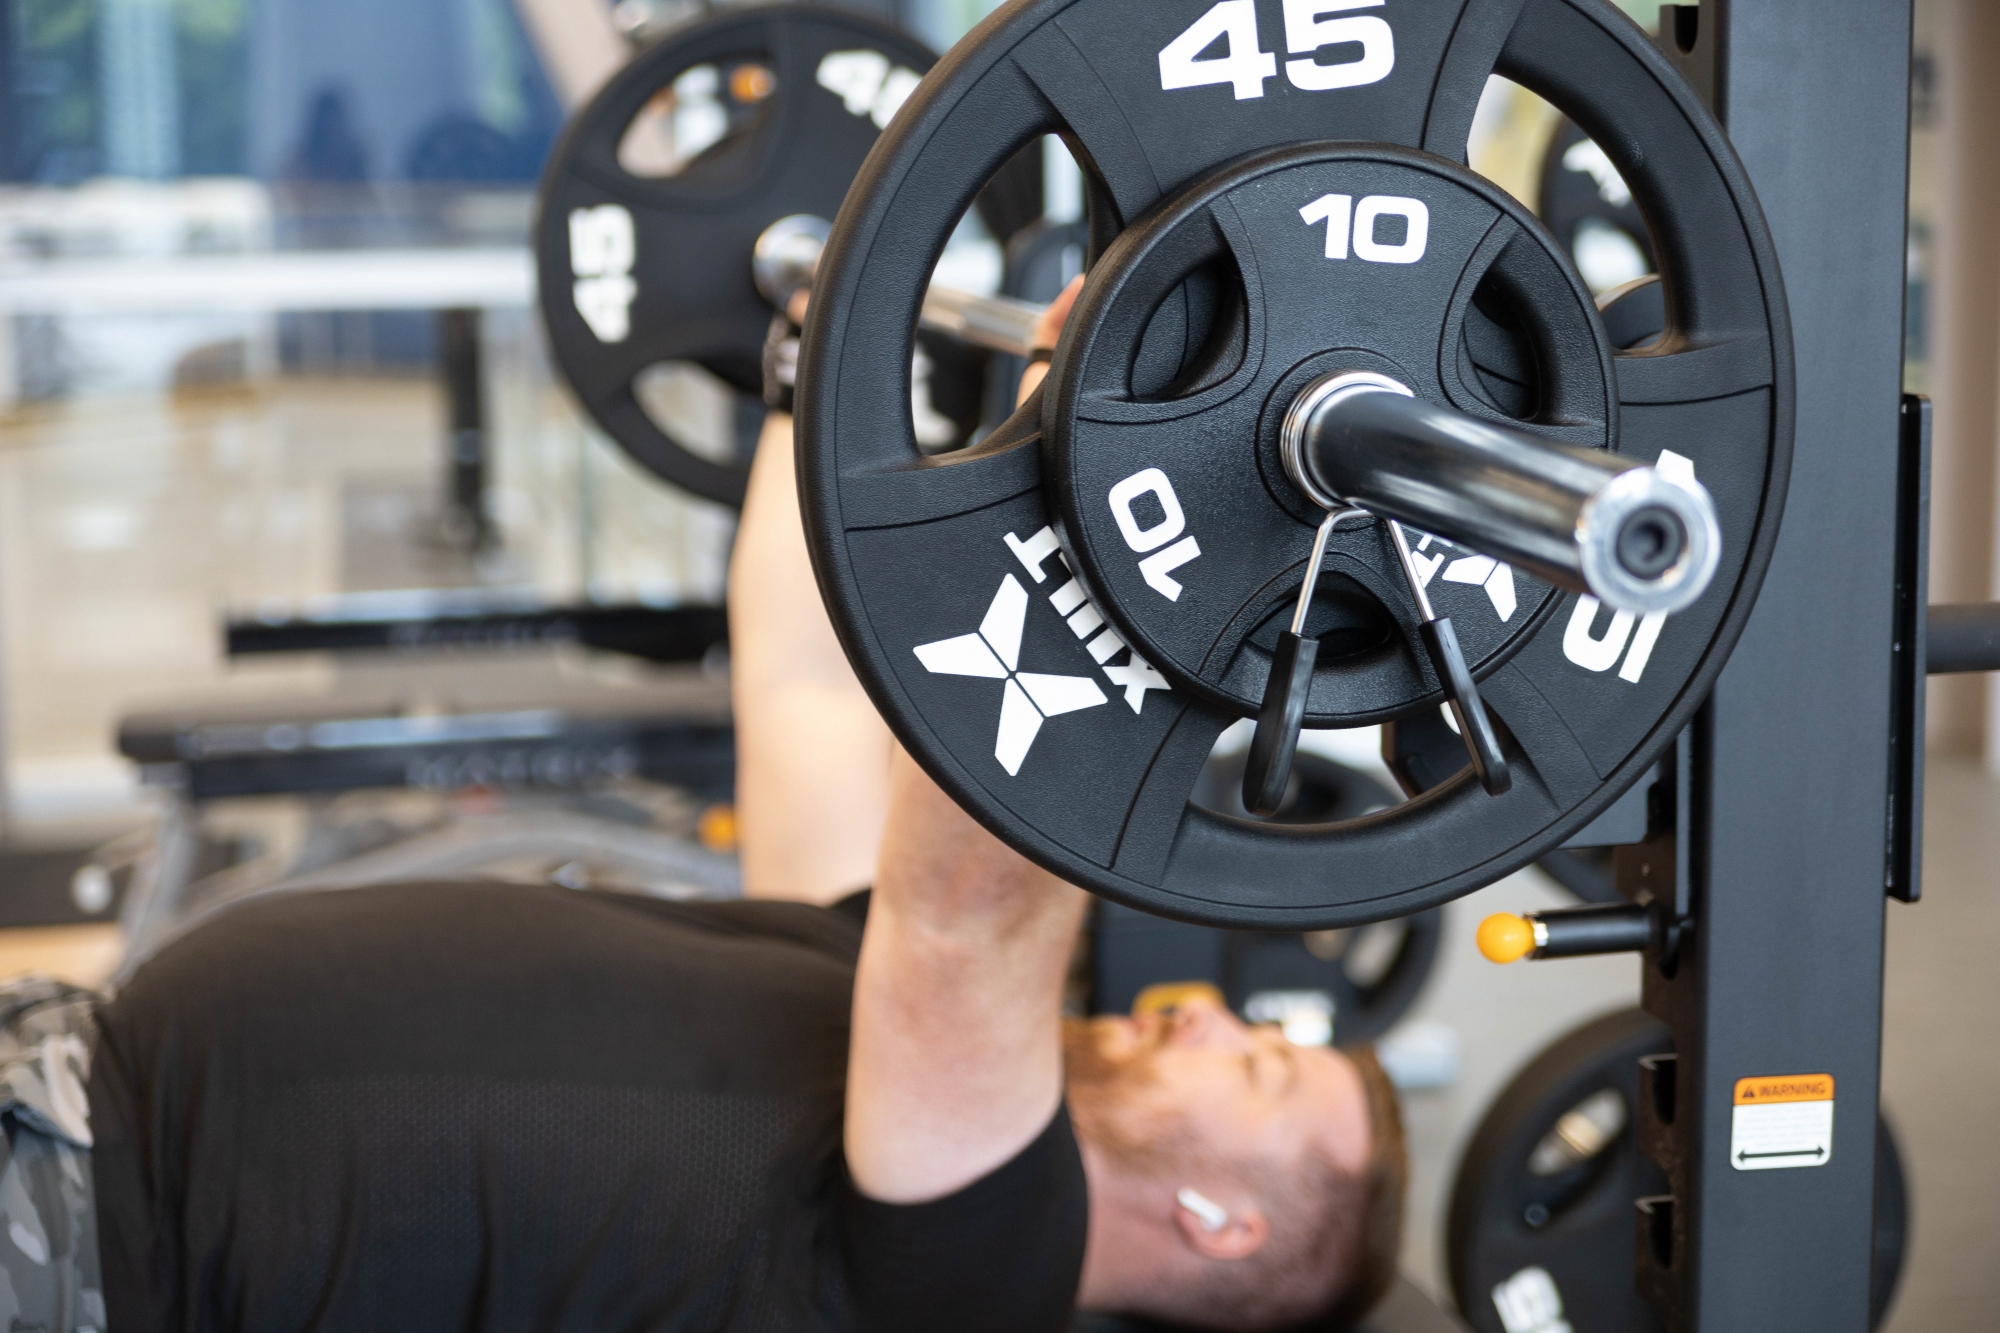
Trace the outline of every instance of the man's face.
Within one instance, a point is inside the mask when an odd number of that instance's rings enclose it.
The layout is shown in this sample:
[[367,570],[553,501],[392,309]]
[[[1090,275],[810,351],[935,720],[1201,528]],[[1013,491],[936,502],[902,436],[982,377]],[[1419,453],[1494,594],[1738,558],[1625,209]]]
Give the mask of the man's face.
[[[1070,1057],[1071,1100],[1079,1118],[1106,1150],[1131,1158],[1147,1158],[1162,1135],[1190,1138],[1209,1153],[1289,1164],[1315,1144],[1342,1170],[1358,1174],[1366,1169],[1370,1137],[1365,1089],[1353,1063],[1334,1049],[1290,1045],[1275,1026],[1248,1026],[1215,1002],[1195,997],[1164,1013],[1093,1019],[1076,1034]],[[1166,1157],[1182,1145],[1158,1144]]]

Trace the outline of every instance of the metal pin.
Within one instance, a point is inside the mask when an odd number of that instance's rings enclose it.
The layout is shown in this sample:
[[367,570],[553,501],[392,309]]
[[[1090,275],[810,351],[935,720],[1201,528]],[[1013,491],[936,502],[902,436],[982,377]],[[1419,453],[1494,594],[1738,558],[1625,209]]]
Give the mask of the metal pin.
[[1303,636],[1312,597],[1321,571],[1327,543],[1340,518],[1351,510],[1329,510],[1316,532],[1311,552],[1290,628],[1293,634]]
[[1392,519],[1387,521],[1394,546],[1422,620],[1433,623],[1438,618],[1428,598],[1423,579],[1415,564],[1405,530],[1400,522]]

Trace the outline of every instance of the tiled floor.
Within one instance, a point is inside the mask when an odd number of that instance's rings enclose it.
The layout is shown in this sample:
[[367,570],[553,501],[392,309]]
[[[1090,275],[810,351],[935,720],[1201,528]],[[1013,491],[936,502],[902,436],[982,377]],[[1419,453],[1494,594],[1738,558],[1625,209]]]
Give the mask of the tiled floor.
[[[64,408],[0,419],[0,627],[12,812],[31,831],[117,826],[143,817],[144,806],[108,741],[118,716],[146,703],[229,694],[269,697],[334,688],[336,667],[322,661],[229,665],[220,654],[217,614],[370,587],[492,582],[572,597],[588,586],[604,597],[714,596],[727,540],[727,516],[672,496],[584,437],[566,404],[524,354],[501,349],[494,372],[499,513],[509,535],[501,557],[469,564],[412,540],[408,529],[429,503],[441,458],[436,390],[424,381],[291,383],[262,391]],[[2000,1145],[1989,1131],[2000,1076],[2000,782],[1958,760],[1931,764],[1925,902],[1889,908],[1884,1099],[1901,1135],[1912,1178],[1915,1240],[1891,1330],[1928,1333],[2000,1328],[2000,1267],[1990,1262],[2000,1230]],[[1476,957],[1471,934],[1483,915],[1567,901],[1537,872],[1526,872],[1451,906],[1439,970],[1412,1018],[1449,1023],[1462,1038],[1462,1072],[1450,1089],[1413,1094],[1408,1109],[1415,1160],[1406,1268],[1422,1285],[1441,1291],[1441,1205],[1464,1140],[1494,1091],[1538,1048],[1587,1017],[1637,1001],[1637,962],[1619,958],[1497,969]],[[38,965],[84,981],[104,974],[118,946],[106,927],[0,932],[0,974]],[[341,529],[366,529],[370,549],[356,551]]]

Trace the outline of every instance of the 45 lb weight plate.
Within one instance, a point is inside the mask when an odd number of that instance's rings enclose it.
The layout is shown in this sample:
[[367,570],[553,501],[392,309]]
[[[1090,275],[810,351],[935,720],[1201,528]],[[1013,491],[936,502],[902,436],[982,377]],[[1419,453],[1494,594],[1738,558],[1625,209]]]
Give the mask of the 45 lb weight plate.
[[[723,450],[667,431],[645,408],[638,388],[642,374],[665,363],[696,363],[745,396],[761,393],[761,353],[773,311],[753,283],[751,256],[756,240],[773,221],[799,213],[831,219],[868,152],[934,57],[921,43],[889,26],[834,8],[784,4],[735,10],[681,27],[634,58],[575,116],[552,154],[541,187],[535,234],[541,310],[555,360],[591,417],[635,460],[669,483],[721,503],[741,504],[755,429],[737,429]],[[674,161],[671,149],[701,147]]]
[[[934,70],[878,145],[839,215],[819,271],[801,378],[801,486],[817,572],[850,658],[901,740],[954,797],[1015,846],[1071,881],[1147,911],[1230,926],[1304,931],[1410,914],[1493,881],[1565,840],[1647,769],[1708,691],[1748,613],[1776,534],[1792,434],[1790,347],[1774,253],[1747,182],[1718,127],[1642,31],[1603,0],[1400,1],[1332,16],[1280,0],[1013,0]],[[1438,408],[1696,478],[1713,496],[1723,554],[1709,590],[1674,617],[1615,612],[1472,551],[1414,533],[1416,576],[1457,626],[1515,778],[1505,795],[1488,795],[1467,770],[1392,810],[1302,827],[1263,824],[1203,808],[1188,798],[1221,730],[1256,709],[1322,513],[1275,461],[1277,431],[1306,385],[1336,372],[1387,378]],[[1036,135],[1059,132],[1086,170],[1094,234],[1117,233],[1092,270],[1043,392],[975,447],[933,460],[915,447],[908,404],[909,335],[934,257],[983,180]],[[1638,349],[1616,348],[1572,263],[1535,218],[1461,165],[1474,106],[1492,72],[1529,86],[1587,128],[1631,187],[1659,256],[1667,330]],[[1306,725],[1354,727],[1435,709],[1444,695],[1415,639],[1416,609],[1379,524],[1365,515],[1336,533],[1305,630],[1320,641]]]

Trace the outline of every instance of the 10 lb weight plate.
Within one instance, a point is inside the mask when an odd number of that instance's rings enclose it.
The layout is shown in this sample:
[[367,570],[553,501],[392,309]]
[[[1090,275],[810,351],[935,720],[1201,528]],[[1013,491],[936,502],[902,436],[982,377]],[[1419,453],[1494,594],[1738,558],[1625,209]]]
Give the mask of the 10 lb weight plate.
[[[819,581],[851,659],[899,738],[959,802],[1012,844],[1073,883],[1162,914],[1241,927],[1302,930],[1408,915],[1490,882],[1566,839],[1645,771],[1704,696],[1743,625],[1774,541],[1792,433],[1790,349],[1774,254],[1743,172],[1711,117],[1637,27],[1602,0],[1474,0],[1300,19],[1275,0],[1013,0],[937,67],[877,146],[841,211],[819,270],[801,377],[801,488]],[[1456,411],[1693,474],[1712,493],[1722,529],[1723,566],[1701,601],[1671,619],[1612,611],[1435,540],[1417,554],[1432,597],[1460,624],[1516,778],[1497,798],[1463,773],[1408,803],[1358,819],[1282,828],[1202,809],[1188,798],[1218,734],[1261,698],[1275,613],[1296,593],[1318,512],[1270,462],[1269,439],[1305,380],[1334,368],[1376,373]],[[910,334],[932,263],[983,180],[1034,137],[1059,132],[1087,173],[1094,234],[1121,232],[1092,270],[1043,392],[972,449],[930,460],[914,445],[908,403]],[[1478,93],[1494,71],[1532,88],[1586,127],[1630,184],[1660,252],[1667,333],[1635,351],[1614,348],[1571,265],[1534,219],[1460,165]],[[1386,572],[1379,530],[1346,533],[1315,608],[1324,665],[1313,681],[1308,725],[1357,725],[1436,707],[1441,693],[1411,643],[1410,593]]]
[[[800,213],[831,219],[878,134],[935,58],[921,43],[888,25],[834,8],[785,5],[738,9],[681,27],[640,54],[575,115],[551,156],[541,187],[535,235],[541,309],[554,358],[589,414],[635,460],[669,483],[722,503],[741,504],[755,429],[740,429],[722,452],[663,429],[641,402],[641,375],[663,363],[694,362],[745,396],[761,392],[761,353],[773,311],[753,283],[751,257],[756,240],[774,220]],[[634,148],[665,157],[677,133],[711,141],[658,175],[631,161]]]
[[[1068,551],[1134,647],[1177,686],[1234,716],[1258,709],[1276,632],[1291,613],[1320,509],[1289,483],[1279,459],[1279,434],[1289,405],[1317,377],[1356,371],[1386,376],[1426,398],[1512,425],[1465,350],[1474,323],[1508,337],[1473,301],[1481,286],[1504,289],[1513,325],[1534,330],[1532,420],[1541,434],[1601,449],[1617,429],[1612,359],[1591,299],[1524,208],[1466,169],[1413,150],[1341,145],[1275,149],[1204,179],[1123,233],[1078,308],[1049,413],[1045,453]],[[1411,649],[1418,620],[1385,526],[1359,516],[1333,533],[1313,609],[1322,646],[1304,723],[1311,728],[1365,726],[1440,704],[1444,695]],[[1554,589],[1521,573],[1473,582],[1432,581],[1432,600],[1452,616],[1475,676],[1485,676],[1539,629],[1556,601]],[[1204,348],[1175,336],[1163,311],[1196,273],[1240,308],[1219,316]],[[1328,227],[1350,259],[1330,263]]]

